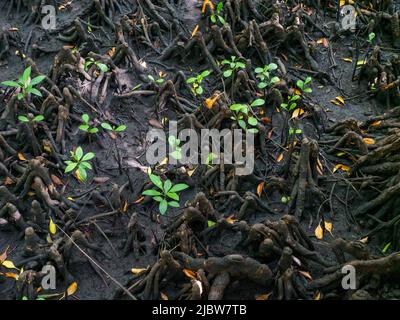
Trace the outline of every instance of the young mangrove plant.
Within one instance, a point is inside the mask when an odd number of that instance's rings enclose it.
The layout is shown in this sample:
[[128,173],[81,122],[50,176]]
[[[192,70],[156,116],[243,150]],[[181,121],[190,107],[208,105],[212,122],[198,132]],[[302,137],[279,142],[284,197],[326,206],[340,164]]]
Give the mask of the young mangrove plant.
[[252,113],[252,107],[257,107],[265,104],[265,101],[262,99],[258,99],[254,101],[249,105],[245,104],[234,104],[230,106],[230,110],[233,111],[233,115],[231,118],[232,120],[237,121],[238,124],[242,129],[252,133],[258,133],[258,129],[256,128],[258,124],[258,120],[253,115],[249,114]]
[[85,71],[89,71],[88,70],[93,64],[98,69],[104,73],[108,72],[109,70],[108,66],[105,64],[95,60],[93,58],[89,57],[87,58],[86,58],[84,66]]
[[218,20],[223,26],[225,24],[225,20],[222,16],[221,14],[223,7],[223,2],[219,2],[214,13],[210,16],[210,20],[211,20],[213,24],[217,24]]
[[91,127],[89,123],[90,119],[88,114],[83,114],[81,118],[83,122],[83,124],[79,126],[79,129],[90,134],[93,134],[98,133],[99,129],[95,127]]
[[274,63],[270,63],[272,64],[266,65],[263,67],[259,67],[255,69],[256,77],[261,81],[257,84],[259,89],[264,89],[267,87],[271,86],[280,81],[279,77],[275,76],[274,75],[271,79],[271,71],[277,70],[278,66]]
[[171,181],[168,179],[163,183],[160,177],[156,175],[152,174],[151,170],[149,170],[148,175],[150,179],[156,188],[154,189],[145,190],[141,195],[152,197],[154,201],[159,202],[159,211],[161,215],[165,214],[169,206],[178,208],[180,206],[179,203],[180,198],[178,193],[190,187],[184,183],[173,185]]
[[32,117],[28,115],[20,115],[19,117],[18,115],[18,120],[23,123],[26,123],[33,124],[44,120],[44,116],[42,115],[38,115],[34,117]]
[[225,78],[228,78],[232,76],[236,71],[241,69],[245,69],[246,67],[245,63],[242,62],[238,60],[239,59],[235,56],[231,56],[231,60],[226,60],[226,59],[221,62],[221,65],[226,66],[223,74]]
[[181,140],[176,138],[175,136],[171,136],[168,138],[168,142],[171,149],[173,150],[170,154],[174,159],[178,160],[182,159],[182,153],[180,143],[181,145]]
[[67,166],[65,170],[65,174],[71,172],[75,170],[75,174],[78,179],[78,180],[85,181],[87,180],[87,171],[85,170],[92,170],[92,166],[90,162],[89,161],[93,159],[95,156],[95,154],[91,152],[84,154],[83,150],[80,146],[78,147],[77,147],[75,151],[71,151],[71,160],[65,161],[65,163]]
[[38,76],[32,79],[30,78],[31,74],[31,67],[29,66],[24,70],[23,74],[19,77],[18,82],[12,81],[5,81],[1,83],[1,84],[5,86],[14,87],[18,89],[20,89],[20,91],[17,96],[18,100],[22,100],[23,99],[30,94],[34,94],[34,95],[42,97],[42,95],[40,91],[33,87],[40,83],[45,79],[45,76],[41,75]]
[[114,143],[114,147],[118,162],[119,170],[120,174],[124,173],[123,172],[122,167],[122,161],[117,144],[117,142],[116,140],[118,136],[118,134],[125,131],[127,127],[125,125],[113,126],[108,123],[105,122],[101,124],[101,126],[102,128],[110,132],[112,139],[113,137]]
[[300,80],[299,79],[296,83],[296,87],[297,85],[298,89],[302,91],[302,93],[311,93],[314,91],[309,86],[312,81],[312,79],[311,77],[307,77],[304,81]]
[[202,84],[203,80],[211,74],[212,73],[208,70],[206,70],[194,77],[189,77],[191,78],[187,79],[187,83],[191,85],[192,92],[195,96],[203,94],[204,90],[201,84]]
[[299,95],[292,95],[288,97],[288,101],[287,103],[283,103],[281,104],[281,108],[287,111],[291,111],[297,108],[297,102],[295,102],[301,98]]

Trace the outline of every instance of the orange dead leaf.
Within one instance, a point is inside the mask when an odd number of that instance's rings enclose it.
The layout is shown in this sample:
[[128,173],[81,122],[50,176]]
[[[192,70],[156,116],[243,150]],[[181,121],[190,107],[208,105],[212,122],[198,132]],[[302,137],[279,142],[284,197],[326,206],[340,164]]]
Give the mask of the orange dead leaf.
[[116,52],[116,48],[114,47],[113,47],[107,52],[108,56],[113,57],[114,56]]
[[351,168],[349,166],[341,164],[338,164],[334,167],[333,172],[334,173],[338,170],[340,170],[347,171],[347,172],[351,170]]
[[282,161],[284,157],[283,153],[281,153],[277,158],[277,162],[281,162]]
[[183,269],[183,273],[188,277],[192,279],[197,279],[197,274],[193,271],[189,269]]
[[143,196],[141,197],[134,202],[132,203],[134,204],[138,204],[143,201],[145,197]]
[[375,140],[371,138],[364,138],[363,140],[367,145],[371,145],[375,144]]
[[300,275],[301,274],[306,278],[312,281],[313,279],[309,272],[303,271],[299,271]]
[[295,110],[294,111],[292,115],[292,118],[290,119],[294,119],[297,118],[306,112],[303,109],[299,108],[298,108]]
[[78,285],[77,282],[73,282],[68,288],[66,292],[66,296],[70,296],[76,293],[77,289],[78,289]]
[[128,210],[129,206],[127,201],[125,201],[122,211],[122,212],[126,213]]
[[8,278],[12,278],[16,280],[20,279],[19,278],[18,274],[12,273],[0,273],[1,276],[4,276]]
[[294,94],[301,96],[302,94],[302,92],[298,89],[296,88],[293,90]]
[[160,293],[161,299],[166,301],[169,300],[168,296],[164,293],[162,292]]
[[381,125],[382,121],[376,121],[371,124],[372,127],[379,126]]
[[22,161],[26,161],[27,160],[23,154],[22,153],[18,153],[18,159]]
[[264,123],[269,124],[267,123],[271,123],[271,119],[268,117],[262,117],[261,119]]
[[214,94],[213,96],[205,100],[205,104],[208,109],[212,109],[217,100],[219,99],[220,95],[221,94]]
[[327,47],[329,46],[329,42],[327,38],[320,38],[322,39],[318,39],[317,42],[319,44],[324,45],[322,46]]
[[263,191],[264,183],[265,182],[261,182],[257,187],[257,194],[260,198],[261,196]]
[[199,25],[196,25],[192,32],[191,36],[194,37],[197,33],[199,29]]
[[204,0],[202,8],[202,13],[205,13],[206,7],[208,4],[214,11],[214,6],[212,2],[209,0]]
[[262,300],[268,300],[272,293],[273,292],[265,294],[264,294],[256,296],[255,300],[261,301]]
[[132,268],[131,271],[133,274],[138,274],[147,270],[148,269],[140,268]]

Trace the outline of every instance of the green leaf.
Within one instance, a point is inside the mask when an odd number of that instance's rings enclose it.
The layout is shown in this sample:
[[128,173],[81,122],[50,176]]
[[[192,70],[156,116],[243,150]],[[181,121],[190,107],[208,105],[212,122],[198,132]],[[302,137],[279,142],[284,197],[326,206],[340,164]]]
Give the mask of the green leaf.
[[164,200],[163,198],[159,196],[157,196],[153,197],[154,200],[158,202],[160,202]]
[[261,82],[258,84],[258,88],[261,89],[263,89],[267,87],[267,83],[263,82]]
[[87,179],[87,173],[84,167],[83,166],[79,166],[78,169],[79,175],[82,180],[82,181],[86,181]]
[[168,179],[164,182],[164,186],[163,188],[164,192],[168,193],[170,190],[172,186],[172,182]]
[[91,152],[87,153],[87,154],[83,156],[82,161],[88,161],[94,158],[95,156],[95,154]]
[[203,88],[200,86],[195,90],[197,94],[201,95],[203,92]]
[[89,134],[90,133],[94,134],[98,132],[100,130],[97,128],[92,128],[89,130]]
[[247,130],[249,132],[255,134],[256,134],[260,131],[256,128],[251,128]]
[[242,69],[246,68],[246,65],[245,64],[241,62],[237,62],[236,65],[237,68],[241,68]]
[[218,18],[221,24],[224,25],[225,24],[225,20],[222,16],[218,16]]
[[387,243],[383,249],[382,248],[382,253],[386,253],[391,245],[391,242]]
[[80,128],[79,129],[83,131],[88,131],[89,127],[89,125],[82,125],[78,127]]
[[240,127],[245,130],[247,129],[247,125],[246,125],[245,121],[241,120],[238,121]]
[[117,132],[121,132],[125,131],[127,127],[125,125],[121,125],[119,126],[114,130]]
[[299,87],[301,89],[305,88],[304,87],[304,82],[302,80],[298,80],[296,83],[297,87]]
[[11,81],[5,81],[0,83],[5,86],[6,86],[19,88],[20,86],[17,82]]
[[230,64],[230,61],[229,61],[225,59],[225,60],[222,61],[221,64],[222,65]]
[[24,98],[24,94],[23,93],[19,93],[17,96],[18,100],[22,100]]
[[87,123],[89,122],[89,118],[90,119],[88,114],[83,114],[82,117],[81,117],[84,122]]
[[102,63],[97,63],[98,68],[104,73],[108,72],[109,69],[108,66]]
[[102,123],[101,126],[102,128],[106,130],[113,131],[113,130],[110,124],[106,123]]
[[268,65],[268,70],[276,70],[278,68],[277,64],[273,63],[272,63]]
[[31,66],[27,67],[29,68],[26,68],[23,74],[21,79],[24,84],[27,84],[27,82],[31,74]]
[[256,126],[258,123],[257,119],[253,117],[249,117],[248,119],[248,123],[253,126]]
[[174,193],[182,191],[190,187],[186,184],[180,183],[182,184],[177,184],[172,187],[169,191],[169,192],[173,192]]
[[178,151],[171,152],[170,154],[173,158],[177,160],[181,160],[182,158],[182,154],[181,152],[177,150]]
[[180,201],[179,200],[180,198],[178,194],[172,192],[168,192],[167,195],[168,197],[174,200]]
[[164,199],[160,202],[159,206],[159,210],[161,215],[164,215],[166,213],[168,206],[168,202]]
[[163,184],[160,178],[157,176],[153,174],[150,174],[149,177],[153,184],[162,190],[163,190]]
[[303,92],[307,93],[311,93],[314,91],[310,88],[307,88],[303,90],[305,91]]
[[265,104],[265,100],[261,99],[256,99],[258,100],[253,101],[251,105],[251,107],[256,107],[261,106]]
[[223,2],[219,2],[217,6],[217,12],[220,13],[223,8]]
[[216,23],[216,19],[215,15],[211,15],[210,18],[211,21],[215,24]]
[[34,88],[32,88],[26,91],[29,93],[31,93],[37,96],[42,97],[42,95],[40,91]]
[[170,201],[172,202],[168,202],[168,204],[169,206],[179,208],[180,207],[179,203],[175,201]]
[[39,115],[37,116],[32,120],[36,122],[43,121],[44,120],[44,116],[43,115]]
[[65,170],[65,173],[68,173],[72,171],[77,167],[77,163],[72,163],[68,164]]
[[193,83],[197,81],[197,79],[193,77],[192,77],[188,79],[187,82],[189,84]]
[[77,148],[74,154],[75,154],[75,155],[77,159],[77,160],[81,160],[83,156],[83,149],[81,147],[77,147]]
[[142,192],[142,195],[149,196],[158,196],[163,195],[160,192],[152,189],[150,190],[144,190],[146,191]]
[[80,163],[79,166],[84,168],[87,169],[92,170],[92,165],[88,162],[83,161],[83,162]]
[[260,74],[262,74],[264,71],[264,69],[259,67],[255,69],[255,73]]
[[25,116],[18,116],[18,120],[22,122],[27,123],[29,122],[29,119]]
[[203,78],[204,78],[210,75],[211,72],[208,70],[206,70],[202,72],[201,75]]
[[209,220],[208,221],[208,227],[212,227],[212,226],[216,225],[216,222]]
[[273,84],[280,82],[280,78],[278,77],[274,77],[269,81]]
[[240,111],[243,107],[243,105],[241,104],[234,104],[230,106],[230,110],[235,111]]
[[233,71],[229,69],[230,70],[226,70],[223,74],[225,78],[228,78],[232,75]]
[[36,85],[43,81],[46,77],[47,76],[41,75],[40,75],[36,77],[31,80],[29,84],[32,86]]

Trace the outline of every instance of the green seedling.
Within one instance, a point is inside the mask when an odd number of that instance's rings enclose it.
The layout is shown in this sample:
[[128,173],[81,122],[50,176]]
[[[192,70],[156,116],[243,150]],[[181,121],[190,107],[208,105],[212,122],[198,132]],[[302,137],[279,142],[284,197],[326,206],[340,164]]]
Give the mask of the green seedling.
[[309,85],[312,81],[312,78],[310,77],[308,77],[304,80],[306,81],[298,80],[296,83],[297,87],[304,93],[312,93],[313,91],[309,86]]
[[191,78],[187,79],[187,84],[190,84],[192,88],[191,89],[194,95],[202,95],[204,91],[204,90],[201,84],[202,84],[203,80],[211,74],[212,73],[208,70],[205,70],[196,76]]
[[88,114],[83,114],[81,118],[83,122],[83,124],[79,126],[79,129],[85,132],[92,134],[98,133],[98,128],[94,127],[90,127],[89,123],[90,119]]
[[67,166],[65,170],[65,174],[71,172],[75,170],[76,175],[79,180],[86,181],[87,179],[87,171],[85,170],[92,170],[92,166],[90,162],[89,161],[93,159],[95,156],[95,154],[91,152],[84,154],[83,149],[80,147],[81,146],[77,147],[75,151],[71,151],[71,159],[73,160],[64,161]]
[[174,159],[178,160],[182,159],[182,153],[180,143],[181,145],[181,141],[174,136],[170,136],[168,139],[169,145],[172,150],[173,150],[170,154]]
[[20,100],[24,99],[27,95],[32,94],[42,97],[41,93],[38,89],[34,88],[34,86],[42,82],[46,77],[42,75],[40,75],[32,79],[30,78],[31,74],[31,68],[30,66],[24,70],[23,74],[19,77],[18,82],[12,81],[5,81],[1,83],[1,84],[5,86],[14,87],[20,89],[20,91],[17,96],[18,100]]
[[93,64],[98,69],[104,73],[108,72],[109,70],[108,66],[105,64],[95,60],[93,58],[89,57],[85,60],[84,68],[86,72]]
[[18,115],[18,120],[23,123],[26,123],[33,124],[44,120],[44,116],[43,115],[39,115],[34,117],[30,119],[29,115],[20,115],[19,117]]
[[260,106],[265,104],[265,101],[262,99],[258,99],[254,101],[249,105],[245,104],[234,104],[230,106],[230,110],[234,113],[231,119],[236,121],[242,129],[248,131],[252,133],[258,133],[258,129],[256,128],[258,124],[258,120],[254,116],[250,115],[251,108]]
[[279,82],[280,80],[278,77],[274,76],[271,79],[271,71],[277,70],[278,66],[274,63],[270,63],[272,64],[266,65],[262,68],[260,67],[255,69],[256,77],[261,81],[257,84],[259,89],[264,89],[267,87],[274,85],[274,84]]
[[214,12],[215,13],[210,16],[210,20],[211,20],[213,24],[217,24],[218,20],[223,26],[225,24],[225,20],[221,15],[221,14],[223,7],[223,2],[219,2]]
[[234,73],[235,72],[240,69],[244,69],[247,67],[246,66],[243,62],[239,61],[238,60],[236,56],[231,56],[231,60],[223,60],[221,63],[221,65],[225,66],[225,70],[223,74],[225,78],[227,78],[231,77]]

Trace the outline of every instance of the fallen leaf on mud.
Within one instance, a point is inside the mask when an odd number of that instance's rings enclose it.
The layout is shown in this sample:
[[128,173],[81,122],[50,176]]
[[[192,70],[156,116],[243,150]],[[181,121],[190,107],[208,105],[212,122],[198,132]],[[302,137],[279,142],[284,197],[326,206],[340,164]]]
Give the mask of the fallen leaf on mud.
[[391,242],[389,242],[389,244],[388,242],[382,250],[382,253],[386,253],[390,247],[391,246]]
[[295,95],[297,95],[301,96],[302,94],[302,93],[299,89],[295,88],[293,91]]
[[299,271],[300,275],[301,274],[306,278],[312,281],[313,279],[309,272],[303,271]]
[[353,62],[352,58],[343,58],[342,60],[346,62],[348,62],[352,63]]
[[196,25],[192,32],[191,37],[194,37],[198,31],[199,29],[199,25]]
[[368,243],[369,238],[367,237],[366,237],[362,239],[361,238],[360,242],[365,244]]
[[26,161],[27,160],[23,154],[22,153],[18,153],[18,159],[22,161]]
[[6,268],[10,269],[14,269],[18,270],[20,269],[16,268],[13,262],[9,260],[5,260],[1,265]]
[[321,293],[319,292],[317,292],[313,299],[314,300],[321,300]]
[[160,293],[161,299],[166,301],[169,300],[168,296],[164,293],[162,292]]
[[334,104],[339,106],[343,106],[345,105],[345,101],[343,97],[339,96],[336,96],[338,97],[334,97],[336,98],[330,101],[330,102]]
[[10,273],[0,273],[1,276],[4,276],[8,278],[12,278],[16,280],[20,279],[19,278],[19,275],[18,274]]
[[196,279],[195,280],[197,279],[197,274],[193,271],[189,269],[183,269],[183,273],[188,277],[192,279]]
[[231,223],[229,224],[234,224],[237,220],[233,218],[234,216],[233,215],[231,216],[227,218],[226,217],[226,222]]
[[4,185],[11,185],[15,183],[10,177],[6,177],[4,181]]
[[124,213],[126,213],[128,210],[129,206],[127,201],[126,200],[123,206],[122,211]]
[[333,226],[332,222],[326,222],[325,220],[324,224],[325,230],[326,230],[333,236],[332,232]]
[[333,172],[334,173],[338,170],[340,170],[347,171],[347,172],[351,170],[352,169],[348,166],[343,164],[338,164],[334,167]]
[[277,162],[281,162],[282,161],[284,156],[282,152],[278,157],[277,160]]
[[268,300],[272,293],[273,292],[265,294],[264,294],[256,296],[255,299],[256,300],[260,301],[263,300]]
[[212,109],[218,99],[219,99],[220,95],[218,94],[216,95],[211,96],[213,97],[208,98],[204,101],[205,105],[208,109]]
[[358,61],[357,62],[357,66],[361,66],[365,65],[367,61],[365,60],[360,60]]
[[80,174],[79,170],[76,170],[75,173],[75,175],[78,181],[80,182],[84,182],[84,180]]
[[320,224],[319,224],[317,228],[315,230],[315,234],[316,238],[320,240],[323,239],[323,233],[324,233],[322,228]]
[[197,168],[196,166],[194,169],[190,170],[187,171],[188,176],[191,177],[192,177]]
[[65,184],[61,181],[62,180],[53,174],[50,175],[52,181],[55,185],[59,185],[60,186]]
[[340,152],[336,154],[336,156],[341,157],[345,155],[345,153],[344,152]]
[[269,124],[267,123],[271,123],[271,119],[268,117],[262,117],[261,119],[264,123]]
[[70,296],[76,293],[77,289],[78,289],[78,285],[77,282],[73,282],[68,288],[66,292],[66,296]]
[[114,56],[116,52],[116,48],[114,47],[112,47],[107,53],[108,56],[113,57]]
[[306,112],[303,109],[299,108],[298,108],[295,110],[294,111],[291,118],[292,119],[298,118],[300,116]]
[[57,230],[56,226],[51,218],[50,217],[49,228],[49,232],[53,235],[57,234],[56,233],[56,229]]
[[329,42],[327,38],[320,38],[322,39],[318,39],[317,42],[319,44],[324,45],[322,46],[327,47],[329,46]]
[[318,172],[322,177],[323,175],[323,166],[319,158],[317,158],[317,165],[316,167]]
[[144,166],[138,162],[138,161],[134,159],[129,159],[131,160],[126,160],[126,162],[130,167],[138,169],[142,171],[142,172],[147,174],[148,168],[147,166]]
[[376,121],[371,124],[372,127],[379,126],[380,126],[382,121]]
[[132,267],[131,272],[136,275],[137,274],[138,274],[147,270],[148,269],[142,268],[133,268]]
[[93,180],[95,182],[101,184],[105,183],[111,179],[108,177],[94,177]]
[[212,10],[214,10],[214,6],[212,2],[210,1],[212,0],[204,0],[202,8],[202,13],[205,13],[206,7],[208,4]]
[[264,183],[265,182],[261,182],[257,187],[257,194],[260,198],[261,196],[263,191]]
[[363,140],[367,145],[371,145],[375,144],[375,140],[371,138],[364,138]]
[[143,196],[141,197],[132,203],[134,204],[138,204],[143,201],[145,197]]
[[154,119],[150,119],[149,122],[149,124],[153,127],[160,129],[161,129],[165,128],[163,126],[158,120]]

